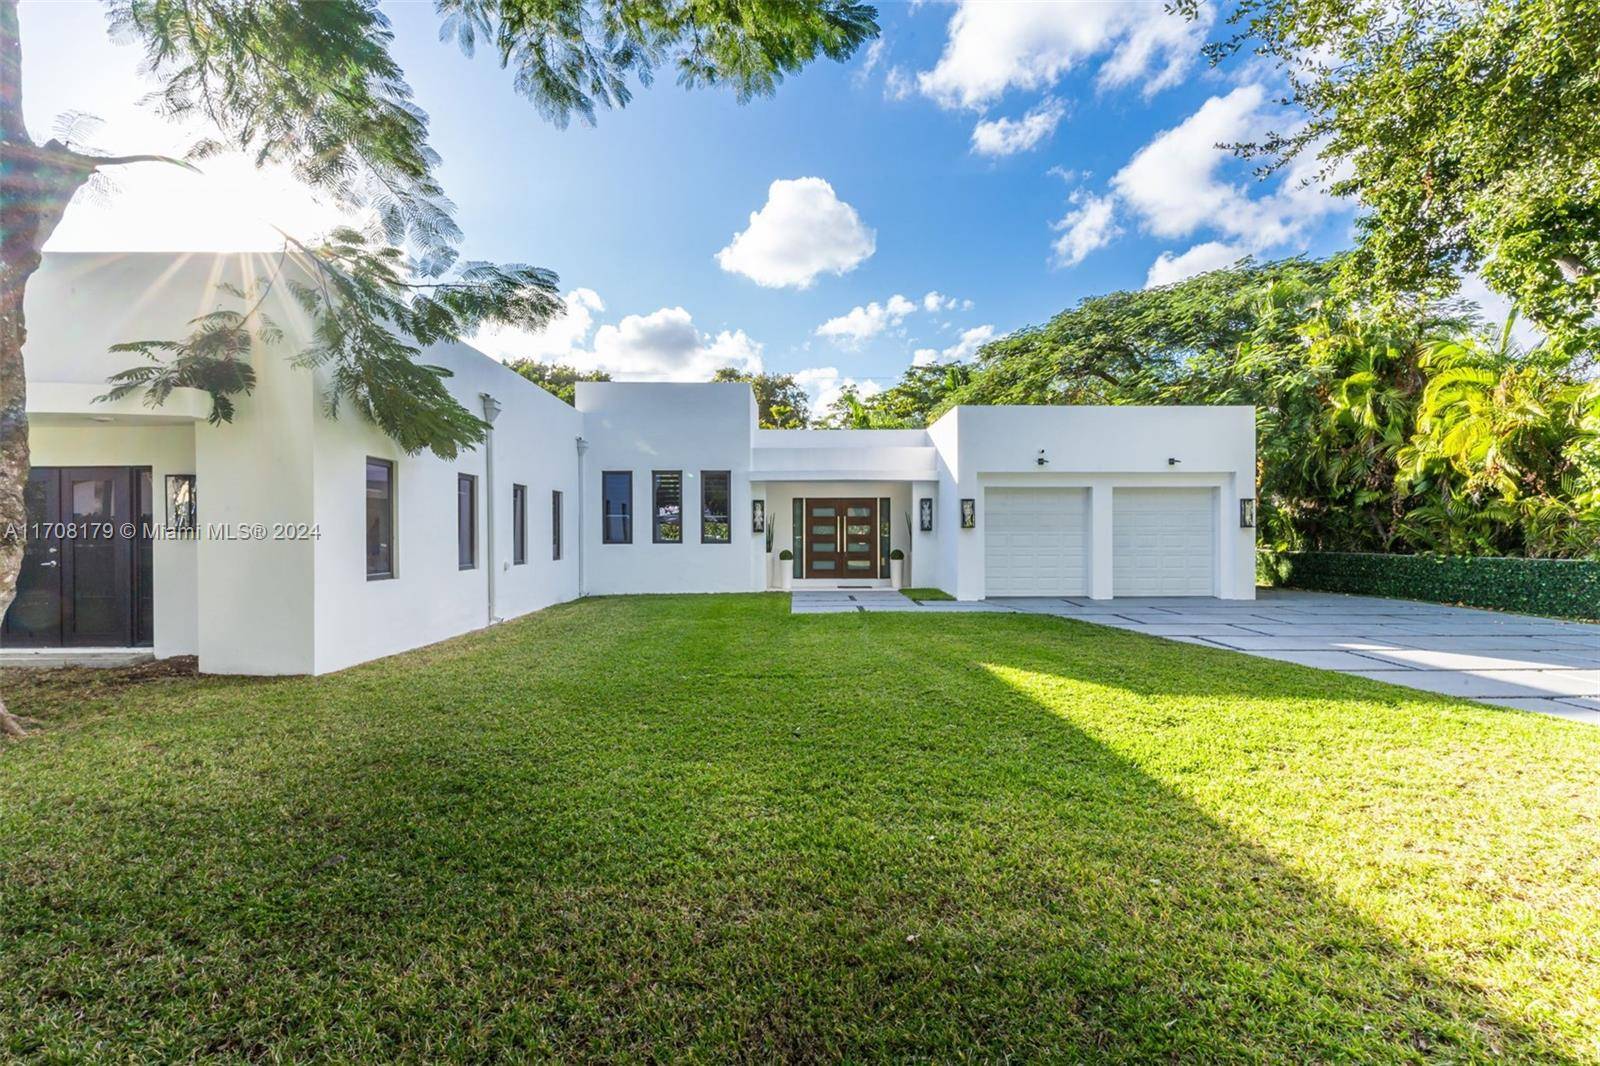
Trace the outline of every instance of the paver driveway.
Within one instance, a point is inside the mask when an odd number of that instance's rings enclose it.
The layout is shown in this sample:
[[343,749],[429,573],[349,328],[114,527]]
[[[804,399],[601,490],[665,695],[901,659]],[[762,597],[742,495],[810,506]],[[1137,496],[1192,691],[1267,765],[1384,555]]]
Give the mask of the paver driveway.
[[1009,611],[1055,615],[1374,679],[1483,702],[1556,715],[1600,725],[1600,626],[1428,603],[1292,590],[1262,589],[1254,602],[1182,598],[1130,598],[1099,601],[1076,597],[1003,598],[974,603],[914,603],[893,592],[795,592],[793,609],[798,613],[838,610]]

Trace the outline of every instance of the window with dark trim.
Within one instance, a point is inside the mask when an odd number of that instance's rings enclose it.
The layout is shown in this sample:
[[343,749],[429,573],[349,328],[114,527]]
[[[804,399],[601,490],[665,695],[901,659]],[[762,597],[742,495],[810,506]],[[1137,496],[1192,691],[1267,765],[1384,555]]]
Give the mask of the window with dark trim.
[[394,577],[394,464],[390,461],[368,457],[365,469],[366,575],[369,580],[387,579]]
[[681,543],[683,538],[683,513],[682,500],[683,479],[681,471],[652,471],[652,539],[654,543]]
[[477,479],[475,475],[458,474],[457,509],[458,555],[458,569],[474,569],[477,564],[477,528],[476,515]]
[[731,474],[727,471],[701,471],[702,516],[701,529],[703,543],[729,543],[731,539]]
[[632,540],[632,473],[628,471],[605,471],[602,475],[602,542],[608,544],[630,544]]
[[559,491],[552,491],[552,559],[558,561],[562,559],[563,515],[563,493]]
[[513,551],[513,565],[521,565],[527,563],[527,493],[526,486],[514,483],[512,487]]

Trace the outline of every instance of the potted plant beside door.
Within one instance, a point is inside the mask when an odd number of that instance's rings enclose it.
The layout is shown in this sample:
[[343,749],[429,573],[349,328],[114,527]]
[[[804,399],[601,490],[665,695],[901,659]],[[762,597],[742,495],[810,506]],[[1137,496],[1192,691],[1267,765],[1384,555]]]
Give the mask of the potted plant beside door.
[[781,588],[786,591],[792,590],[792,569],[791,564],[794,557],[791,549],[783,549],[779,554],[780,566],[779,564]]
[[890,556],[891,583],[893,588],[899,589],[904,587],[904,553],[902,549],[896,548],[891,551]]

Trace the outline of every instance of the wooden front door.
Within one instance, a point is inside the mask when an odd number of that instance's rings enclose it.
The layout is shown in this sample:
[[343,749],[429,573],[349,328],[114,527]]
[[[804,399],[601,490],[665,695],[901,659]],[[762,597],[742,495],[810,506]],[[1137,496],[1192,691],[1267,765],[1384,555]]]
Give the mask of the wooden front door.
[[805,503],[804,565],[804,577],[844,582],[877,579],[879,572],[877,511],[879,502],[874,498],[806,498]]
[[131,646],[151,643],[150,471],[138,468],[38,468],[31,469],[26,493],[28,537],[14,601],[0,631],[0,643],[10,646]]

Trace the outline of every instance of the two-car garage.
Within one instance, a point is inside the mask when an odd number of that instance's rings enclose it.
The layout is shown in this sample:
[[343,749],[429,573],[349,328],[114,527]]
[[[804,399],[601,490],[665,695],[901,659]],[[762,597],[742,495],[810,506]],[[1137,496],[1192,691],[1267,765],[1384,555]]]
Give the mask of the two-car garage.
[[[986,596],[1088,596],[1094,557],[1090,489],[1064,487],[990,487],[984,494]],[[1111,489],[1111,591],[1113,596],[1213,596],[1217,594],[1217,489],[1200,487],[1120,487]]]

